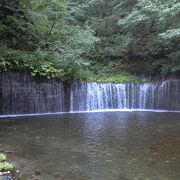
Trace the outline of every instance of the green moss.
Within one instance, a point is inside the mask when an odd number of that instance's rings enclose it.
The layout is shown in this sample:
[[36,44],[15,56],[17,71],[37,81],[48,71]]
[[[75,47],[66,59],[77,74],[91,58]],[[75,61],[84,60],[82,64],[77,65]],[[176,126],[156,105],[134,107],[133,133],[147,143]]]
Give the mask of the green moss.
[[0,162],[2,162],[6,161],[6,155],[2,154],[0,154]]
[[0,172],[6,172],[10,171],[10,173],[13,169],[14,168],[13,165],[7,162],[1,162],[0,165]]
[[97,74],[92,72],[91,70],[89,73],[88,71],[87,77],[87,81],[92,82],[99,82],[106,83],[110,82],[113,83],[136,83],[143,82],[139,78],[126,72],[118,72],[120,73],[116,72],[116,73],[111,72],[107,72],[99,71]]
[[6,163],[6,159],[7,159],[5,154],[0,154],[0,172],[6,172],[10,171],[10,173],[13,169],[14,168],[13,165],[7,162]]

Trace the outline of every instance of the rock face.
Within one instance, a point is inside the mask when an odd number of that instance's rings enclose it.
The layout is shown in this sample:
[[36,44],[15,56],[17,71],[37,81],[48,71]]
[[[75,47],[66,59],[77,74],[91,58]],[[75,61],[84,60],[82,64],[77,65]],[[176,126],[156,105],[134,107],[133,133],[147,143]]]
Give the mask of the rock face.
[[56,112],[60,112],[64,111],[64,94],[63,85],[61,82],[57,81],[51,81],[41,78],[34,79],[34,78],[28,75],[24,74],[23,75],[18,73],[2,73],[0,76],[0,114],[20,114],[29,113]]
[[44,78],[34,78],[29,75],[17,73],[0,73],[0,115],[21,114],[44,113],[58,112],[79,111],[104,110],[105,109],[139,109],[162,110],[180,110],[180,80],[171,80],[160,83],[130,84],[123,84],[101,83],[74,82],[70,83],[63,83],[60,81],[52,80],[48,80]]

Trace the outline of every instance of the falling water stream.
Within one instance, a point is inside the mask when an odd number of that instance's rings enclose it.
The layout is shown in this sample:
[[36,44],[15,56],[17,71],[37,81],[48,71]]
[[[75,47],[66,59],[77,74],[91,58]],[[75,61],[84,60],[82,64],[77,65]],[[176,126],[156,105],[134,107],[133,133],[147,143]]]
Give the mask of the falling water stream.
[[168,110],[180,110],[180,81],[176,80],[172,80],[170,81],[166,81],[162,83],[155,83],[133,84],[123,84],[101,83],[71,83],[71,106],[70,111],[89,111],[93,110],[116,109],[135,109]]
[[33,78],[28,75],[24,75],[17,73],[2,73],[0,77],[0,115],[17,114],[49,113],[62,112],[87,111],[102,110],[126,110],[130,109],[149,110],[163,110],[180,111],[180,80],[168,80],[161,83],[126,84],[100,83],[80,82],[62,83],[61,81],[49,80],[42,78]]

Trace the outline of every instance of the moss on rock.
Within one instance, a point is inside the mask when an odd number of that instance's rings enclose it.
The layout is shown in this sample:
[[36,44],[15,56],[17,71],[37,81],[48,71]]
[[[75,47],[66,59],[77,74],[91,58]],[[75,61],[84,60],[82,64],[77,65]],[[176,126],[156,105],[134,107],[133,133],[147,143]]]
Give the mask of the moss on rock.
[[10,173],[13,169],[14,168],[13,165],[7,162],[1,162],[0,165],[0,172],[6,172],[10,171]]
[[7,162],[6,161],[7,158],[5,154],[0,154],[0,173],[9,172],[10,172],[14,169],[13,165]]
[[137,77],[126,72],[113,72],[99,71],[96,73],[91,72],[93,71],[89,71],[87,75],[87,77],[86,81],[91,82],[109,83],[138,83],[142,81],[141,79]]
[[7,160],[5,159],[7,159],[5,154],[0,154],[0,162],[3,162]]

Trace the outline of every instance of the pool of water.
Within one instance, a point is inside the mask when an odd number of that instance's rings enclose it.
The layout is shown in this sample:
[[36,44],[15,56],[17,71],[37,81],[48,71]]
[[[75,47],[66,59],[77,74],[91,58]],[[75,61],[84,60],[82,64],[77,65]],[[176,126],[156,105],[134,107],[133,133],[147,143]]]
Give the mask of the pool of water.
[[0,151],[5,151],[8,155],[9,161],[14,163],[21,171],[22,175],[19,179],[24,180],[34,179],[45,180],[180,180],[180,113],[164,112],[97,112],[95,113],[83,113],[54,115],[21,117],[0,119]]

